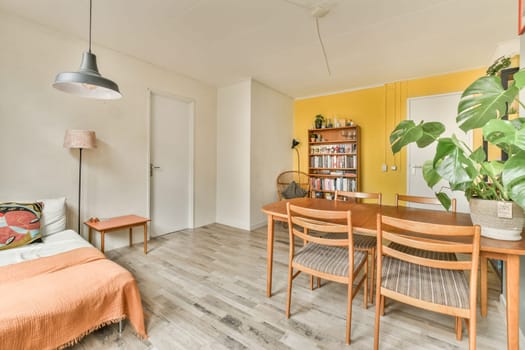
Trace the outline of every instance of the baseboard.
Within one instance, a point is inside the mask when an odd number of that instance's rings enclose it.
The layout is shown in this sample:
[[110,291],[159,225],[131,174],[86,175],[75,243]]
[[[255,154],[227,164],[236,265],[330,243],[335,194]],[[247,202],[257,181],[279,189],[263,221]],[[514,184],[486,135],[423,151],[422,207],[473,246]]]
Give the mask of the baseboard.
[[[523,331],[521,327],[519,327],[519,343],[521,344],[525,344],[525,337]],[[507,307],[506,300],[504,294],[500,294],[500,303],[502,304],[504,312],[506,309],[506,305]]]
[[250,226],[250,229],[251,231],[256,230],[263,227],[267,225],[267,220],[257,223],[254,224]]

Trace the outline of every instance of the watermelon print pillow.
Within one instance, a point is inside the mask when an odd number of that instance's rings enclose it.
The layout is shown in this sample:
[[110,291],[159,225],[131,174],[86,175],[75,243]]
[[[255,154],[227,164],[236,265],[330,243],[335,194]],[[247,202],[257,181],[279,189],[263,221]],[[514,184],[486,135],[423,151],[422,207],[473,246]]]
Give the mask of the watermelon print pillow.
[[13,248],[28,244],[40,238],[41,238],[40,223],[43,207],[42,202],[32,203],[0,202],[0,250]]

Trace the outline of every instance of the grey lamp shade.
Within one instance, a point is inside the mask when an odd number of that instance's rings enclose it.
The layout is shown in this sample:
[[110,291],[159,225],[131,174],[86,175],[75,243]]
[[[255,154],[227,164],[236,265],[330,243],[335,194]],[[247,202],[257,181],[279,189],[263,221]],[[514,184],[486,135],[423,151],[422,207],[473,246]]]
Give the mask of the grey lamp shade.
[[78,72],[65,72],[59,73],[56,77],[53,87],[64,92],[73,94],[81,97],[99,99],[104,99],[108,100],[121,98],[122,96],[116,83],[108,79],[101,76],[97,68],[96,57],[92,52],[84,52],[82,58],[81,66]]

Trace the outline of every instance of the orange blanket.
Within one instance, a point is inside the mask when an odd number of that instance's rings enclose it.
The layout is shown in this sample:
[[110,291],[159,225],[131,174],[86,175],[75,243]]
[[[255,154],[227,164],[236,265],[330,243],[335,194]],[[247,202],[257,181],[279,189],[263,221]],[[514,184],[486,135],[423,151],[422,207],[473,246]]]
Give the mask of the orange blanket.
[[103,254],[93,247],[77,249],[57,255],[6,266],[0,268],[0,349],[50,349],[61,348],[73,344],[86,335],[102,326],[128,318],[138,335],[144,338],[148,337],[144,327],[143,309],[137,284],[131,273],[117,264],[105,258]]

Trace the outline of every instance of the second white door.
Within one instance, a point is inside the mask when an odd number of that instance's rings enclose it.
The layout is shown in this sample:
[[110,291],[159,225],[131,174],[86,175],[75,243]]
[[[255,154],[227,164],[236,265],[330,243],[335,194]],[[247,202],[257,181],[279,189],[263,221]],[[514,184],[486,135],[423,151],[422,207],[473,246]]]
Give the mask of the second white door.
[[157,94],[152,92],[150,96],[150,199],[151,236],[156,236],[192,227],[193,223],[193,114],[194,109],[193,102],[166,95]]

